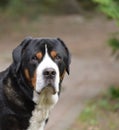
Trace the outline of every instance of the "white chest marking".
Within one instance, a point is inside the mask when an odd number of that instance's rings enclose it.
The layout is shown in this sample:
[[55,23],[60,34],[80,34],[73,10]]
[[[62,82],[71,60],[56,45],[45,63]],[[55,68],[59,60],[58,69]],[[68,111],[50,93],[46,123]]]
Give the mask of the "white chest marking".
[[37,106],[36,104],[35,108],[32,113],[32,116],[30,120],[30,125],[28,129],[26,130],[44,130],[45,122],[46,119],[48,118],[51,111],[54,106],[57,102],[58,100],[58,95],[57,93],[54,95],[49,94],[46,89],[46,92],[41,93],[41,95],[38,95],[34,90],[34,102],[36,102]]

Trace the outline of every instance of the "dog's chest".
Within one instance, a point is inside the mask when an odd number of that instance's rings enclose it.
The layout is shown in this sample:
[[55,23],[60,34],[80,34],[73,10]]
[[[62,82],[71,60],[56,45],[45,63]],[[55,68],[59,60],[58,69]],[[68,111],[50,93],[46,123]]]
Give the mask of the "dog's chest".
[[35,102],[37,102],[37,105],[36,105],[34,110],[32,112],[32,117],[31,117],[29,122],[30,124],[27,130],[44,130],[45,122],[47,120],[52,109],[57,102],[58,100],[58,96],[57,94],[50,96],[52,95],[48,96],[47,96],[44,94],[39,97],[37,96],[39,95],[35,94],[34,99]]
[[43,129],[45,125],[45,121],[49,116],[49,114],[51,110],[50,108],[45,108],[44,106],[44,108],[39,105],[38,107],[37,105],[32,113],[32,116],[30,120],[30,125],[28,129],[29,130],[43,130]]

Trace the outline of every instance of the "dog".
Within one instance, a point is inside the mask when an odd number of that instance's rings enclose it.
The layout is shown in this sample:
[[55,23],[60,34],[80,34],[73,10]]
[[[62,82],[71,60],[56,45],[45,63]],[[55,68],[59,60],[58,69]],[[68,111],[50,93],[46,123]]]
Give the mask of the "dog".
[[20,45],[19,45],[14,49],[12,53],[13,61],[12,63],[7,69],[0,73],[0,130],[44,130],[44,128],[48,120],[50,112],[57,102],[58,101],[61,90],[61,84],[63,80],[65,73],[69,74],[70,68],[70,61],[71,63],[70,53],[67,47],[63,41],[61,39],[57,38],[37,38],[27,37],[22,41]]

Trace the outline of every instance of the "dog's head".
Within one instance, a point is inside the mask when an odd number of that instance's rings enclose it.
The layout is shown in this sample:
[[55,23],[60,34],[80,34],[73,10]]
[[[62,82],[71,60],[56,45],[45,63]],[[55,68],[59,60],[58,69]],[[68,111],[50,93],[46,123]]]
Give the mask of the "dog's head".
[[64,77],[65,72],[69,73],[70,55],[68,50],[66,46],[63,41],[58,38],[57,39],[39,38],[26,38],[13,52],[13,63],[15,70],[14,68],[15,73],[19,75],[19,73],[24,77],[24,81],[35,91],[39,94],[46,89],[52,93],[52,94],[59,93],[60,89],[60,85]]

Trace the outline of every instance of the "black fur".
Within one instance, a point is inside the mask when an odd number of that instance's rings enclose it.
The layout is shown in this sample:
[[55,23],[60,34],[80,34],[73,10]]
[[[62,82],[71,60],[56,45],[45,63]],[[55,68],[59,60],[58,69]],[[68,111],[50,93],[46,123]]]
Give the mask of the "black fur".
[[[32,38],[26,38],[20,45],[13,50],[13,63],[4,71],[0,73],[0,130],[25,130],[28,128],[29,124],[29,120],[32,114],[35,104],[32,100],[33,96],[33,89],[32,85],[26,78],[24,74],[24,69],[27,68],[29,69],[30,77],[32,77],[35,70],[37,66],[41,61],[37,63],[32,60],[35,53],[36,53],[41,50],[44,55],[44,44],[47,44],[49,50],[53,49],[57,51],[63,59],[62,63],[56,63],[59,67],[60,73],[62,75],[65,69],[69,75],[70,54],[66,46],[63,41],[58,38],[59,39],[44,39],[36,38],[38,39]],[[46,123],[48,120],[47,118]]]

